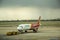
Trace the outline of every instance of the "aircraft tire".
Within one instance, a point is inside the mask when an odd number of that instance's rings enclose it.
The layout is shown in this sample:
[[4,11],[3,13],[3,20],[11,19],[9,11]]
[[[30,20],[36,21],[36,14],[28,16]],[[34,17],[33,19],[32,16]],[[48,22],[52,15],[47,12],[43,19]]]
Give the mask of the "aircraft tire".
[[32,30],[34,31],[32,32],[37,32],[39,30],[36,28]]
[[22,35],[23,31],[24,30],[18,30],[20,34],[21,33]]
[[27,30],[24,31],[27,32]]

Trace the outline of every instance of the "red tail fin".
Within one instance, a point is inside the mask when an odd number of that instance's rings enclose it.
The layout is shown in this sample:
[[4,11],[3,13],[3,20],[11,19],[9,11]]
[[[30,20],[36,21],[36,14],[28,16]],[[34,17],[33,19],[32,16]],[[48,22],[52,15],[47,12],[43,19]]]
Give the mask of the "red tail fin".
[[33,27],[39,27],[40,26],[40,22],[41,16],[39,16],[38,22],[34,24],[30,25]]
[[37,23],[40,24],[40,21],[41,17],[40,15]]

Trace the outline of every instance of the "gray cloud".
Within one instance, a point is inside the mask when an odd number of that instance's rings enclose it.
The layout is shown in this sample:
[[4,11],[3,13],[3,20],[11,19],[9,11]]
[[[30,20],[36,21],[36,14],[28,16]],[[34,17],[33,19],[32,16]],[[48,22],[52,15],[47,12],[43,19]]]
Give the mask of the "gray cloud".
[[60,0],[0,0],[2,2],[0,4],[3,6],[34,6],[45,7],[58,8],[60,7]]
[[[33,19],[34,18],[34,19],[37,19],[37,16],[40,16],[41,15],[42,16],[42,19],[55,19],[55,18],[60,18],[60,0],[0,0],[0,7],[8,7],[4,9],[4,8],[2,8],[0,9],[0,19],[5,20],[5,19],[8,20],[9,19],[9,20],[12,19],[12,20],[17,18],[19,19],[20,17],[24,17],[24,18],[29,17],[31,19],[32,18]],[[25,15],[24,13],[27,13],[28,16]],[[15,8],[16,6],[19,6],[19,7]],[[22,8],[22,9],[19,9],[19,8]],[[10,7],[12,7],[11,9]],[[34,15],[34,17],[32,15]],[[35,9],[35,8],[37,8]],[[22,6],[22,7],[21,7]],[[13,8],[14,7],[14,8]],[[25,7],[26,7],[26,8]],[[22,11],[21,11],[22,10]],[[26,12],[25,11],[26,11]],[[24,17],[25,16],[25,17]]]

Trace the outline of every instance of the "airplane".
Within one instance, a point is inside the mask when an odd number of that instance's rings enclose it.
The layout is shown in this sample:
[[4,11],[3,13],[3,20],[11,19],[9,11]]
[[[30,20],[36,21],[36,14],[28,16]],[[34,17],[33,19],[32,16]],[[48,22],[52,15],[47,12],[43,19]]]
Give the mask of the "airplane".
[[28,24],[22,24],[18,25],[17,29],[19,33],[20,32],[23,33],[23,31],[27,32],[27,30],[33,30],[33,32],[37,32],[40,25],[41,25],[40,22],[41,16],[39,16],[39,18],[37,22],[36,23]]

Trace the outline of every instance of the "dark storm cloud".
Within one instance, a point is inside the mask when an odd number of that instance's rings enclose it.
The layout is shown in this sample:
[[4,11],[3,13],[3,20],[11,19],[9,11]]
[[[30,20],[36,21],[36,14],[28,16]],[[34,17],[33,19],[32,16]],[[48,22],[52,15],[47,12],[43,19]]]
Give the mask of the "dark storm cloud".
[[60,0],[58,0],[58,4],[60,8]]
[[2,2],[2,1],[3,0],[0,0],[0,6]]
[[[51,8],[59,8],[60,7],[60,0],[2,0],[0,1],[1,3],[0,3],[2,6],[39,6],[39,7],[51,7]],[[2,1],[2,2],[1,1]]]

